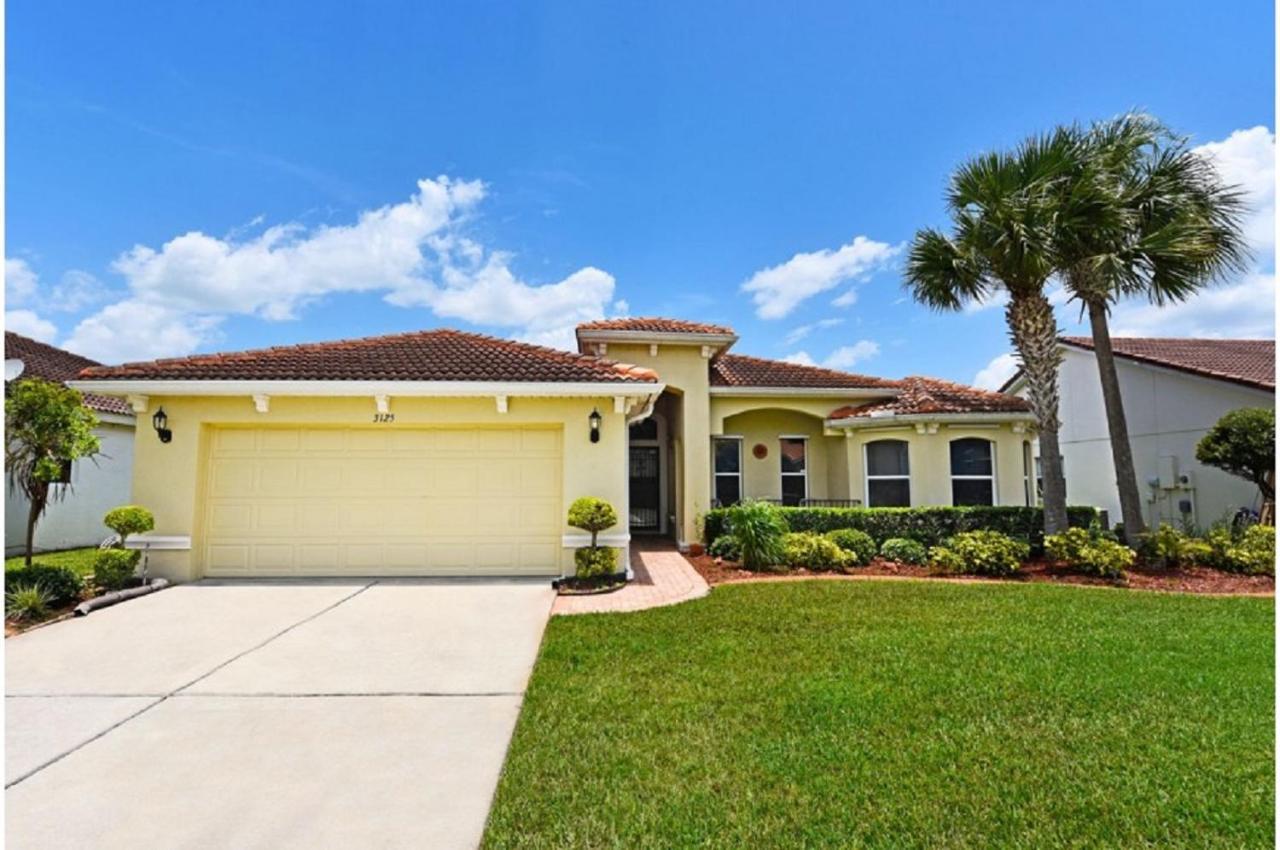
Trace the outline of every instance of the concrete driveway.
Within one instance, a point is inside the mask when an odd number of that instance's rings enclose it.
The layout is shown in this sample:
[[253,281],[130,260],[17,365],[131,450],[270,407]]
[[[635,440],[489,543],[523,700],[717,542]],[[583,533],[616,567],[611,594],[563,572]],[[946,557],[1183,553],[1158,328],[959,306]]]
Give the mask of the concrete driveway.
[[14,848],[97,848],[474,847],[478,843],[553,597],[548,581],[320,580],[312,581],[199,581],[6,640],[6,841]]

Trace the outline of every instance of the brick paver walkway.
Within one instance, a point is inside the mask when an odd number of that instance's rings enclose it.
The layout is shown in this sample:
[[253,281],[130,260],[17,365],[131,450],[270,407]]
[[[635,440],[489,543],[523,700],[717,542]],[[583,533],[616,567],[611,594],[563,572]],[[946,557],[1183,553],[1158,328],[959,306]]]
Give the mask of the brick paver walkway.
[[553,615],[634,611],[678,603],[704,596],[710,591],[707,584],[672,544],[664,542],[633,542],[631,550],[631,564],[635,577],[627,586],[616,592],[597,595],[557,597],[552,610]]

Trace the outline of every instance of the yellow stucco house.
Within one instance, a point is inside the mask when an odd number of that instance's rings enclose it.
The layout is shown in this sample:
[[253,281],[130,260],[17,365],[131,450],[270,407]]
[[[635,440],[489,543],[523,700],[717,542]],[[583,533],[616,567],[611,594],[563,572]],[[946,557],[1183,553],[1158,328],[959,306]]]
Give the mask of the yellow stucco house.
[[731,328],[669,319],[615,319],[580,325],[573,354],[449,329],[86,369],[72,386],[98,394],[125,397],[139,418],[132,497],[157,515],[149,554],[151,571],[178,581],[206,577],[369,575],[559,575],[573,572],[573,552],[587,537],[564,524],[568,504],[588,494],[613,502],[623,520],[601,540],[623,549],[639,534],[666,535],[683,547],[697,538],[700,517],[711,507],[751,497],[798,505],[875,506],[1031,503],[1035,493],[1029,466],[1032,417],[1021,399],[927,378],[883,379],[730,353],[737,338]]

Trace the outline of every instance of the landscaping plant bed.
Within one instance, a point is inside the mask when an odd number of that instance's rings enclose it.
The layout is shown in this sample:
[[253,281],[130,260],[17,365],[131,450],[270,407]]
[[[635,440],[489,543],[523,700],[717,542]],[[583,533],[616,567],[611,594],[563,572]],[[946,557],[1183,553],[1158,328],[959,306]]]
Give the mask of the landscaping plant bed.
[[627,585],[626,573],[616,573],[611,575],[584,578],[580,577],[567,577],[556,580],[553,584],[560,595],[569,596],[596,595],[611,593],[619,590]]
[[1231,573],[1200,566],[1161,568],[1140,565],[1129,570],[1126,579],[1114,580],[1078,573],[1060,563],[1042,559],[1024,562],[1018,575],[1001,578],[940,572],[926,565],[909,565],[877,558],[865,567],[855,567],[843,572],[796,569],[777,572],[755,572],[743,569],[739,564],[707,555],[686,558],[710,585],[749,581],[773,581],[792,578],[898,577],[942,580],[1036,582],[1118,587],[1134,589],[1206,594],[1243,594],[1274,595],[1276,582],[1273,576]]

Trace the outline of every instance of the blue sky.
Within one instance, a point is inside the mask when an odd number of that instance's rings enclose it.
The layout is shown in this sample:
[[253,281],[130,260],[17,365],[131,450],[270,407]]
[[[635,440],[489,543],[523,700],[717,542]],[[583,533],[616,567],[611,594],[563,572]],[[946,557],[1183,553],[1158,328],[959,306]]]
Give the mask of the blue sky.
[[[1000,309],[939,316],[907,301],[900,284],[901,245],[920,227],[945,224],[940,197],[950,170],[966,157],[1060,122],[1105,118],[1135,106],[1149,110],[1221,158],[1223,171],[1254,193],[1257,268],[1192,304],[1159,314],[1137,303],[1117,309],[1116,328],[1149,335],[1274,335],[1274,18],[1270,2],[806,4],[785,16],[776,4],[650,3],[465,4],[237,3],[76,4],[19,0],[8,5],[6,324],[108,362],[452,325],[560,345],[576,320],[624,312],[730,323],[740,332],[739,352],[819,362],[892,377],[919,373],[992,383],[1010,366]],[[1073,330],[1078,313],[1064,304],[1060,320]]]

